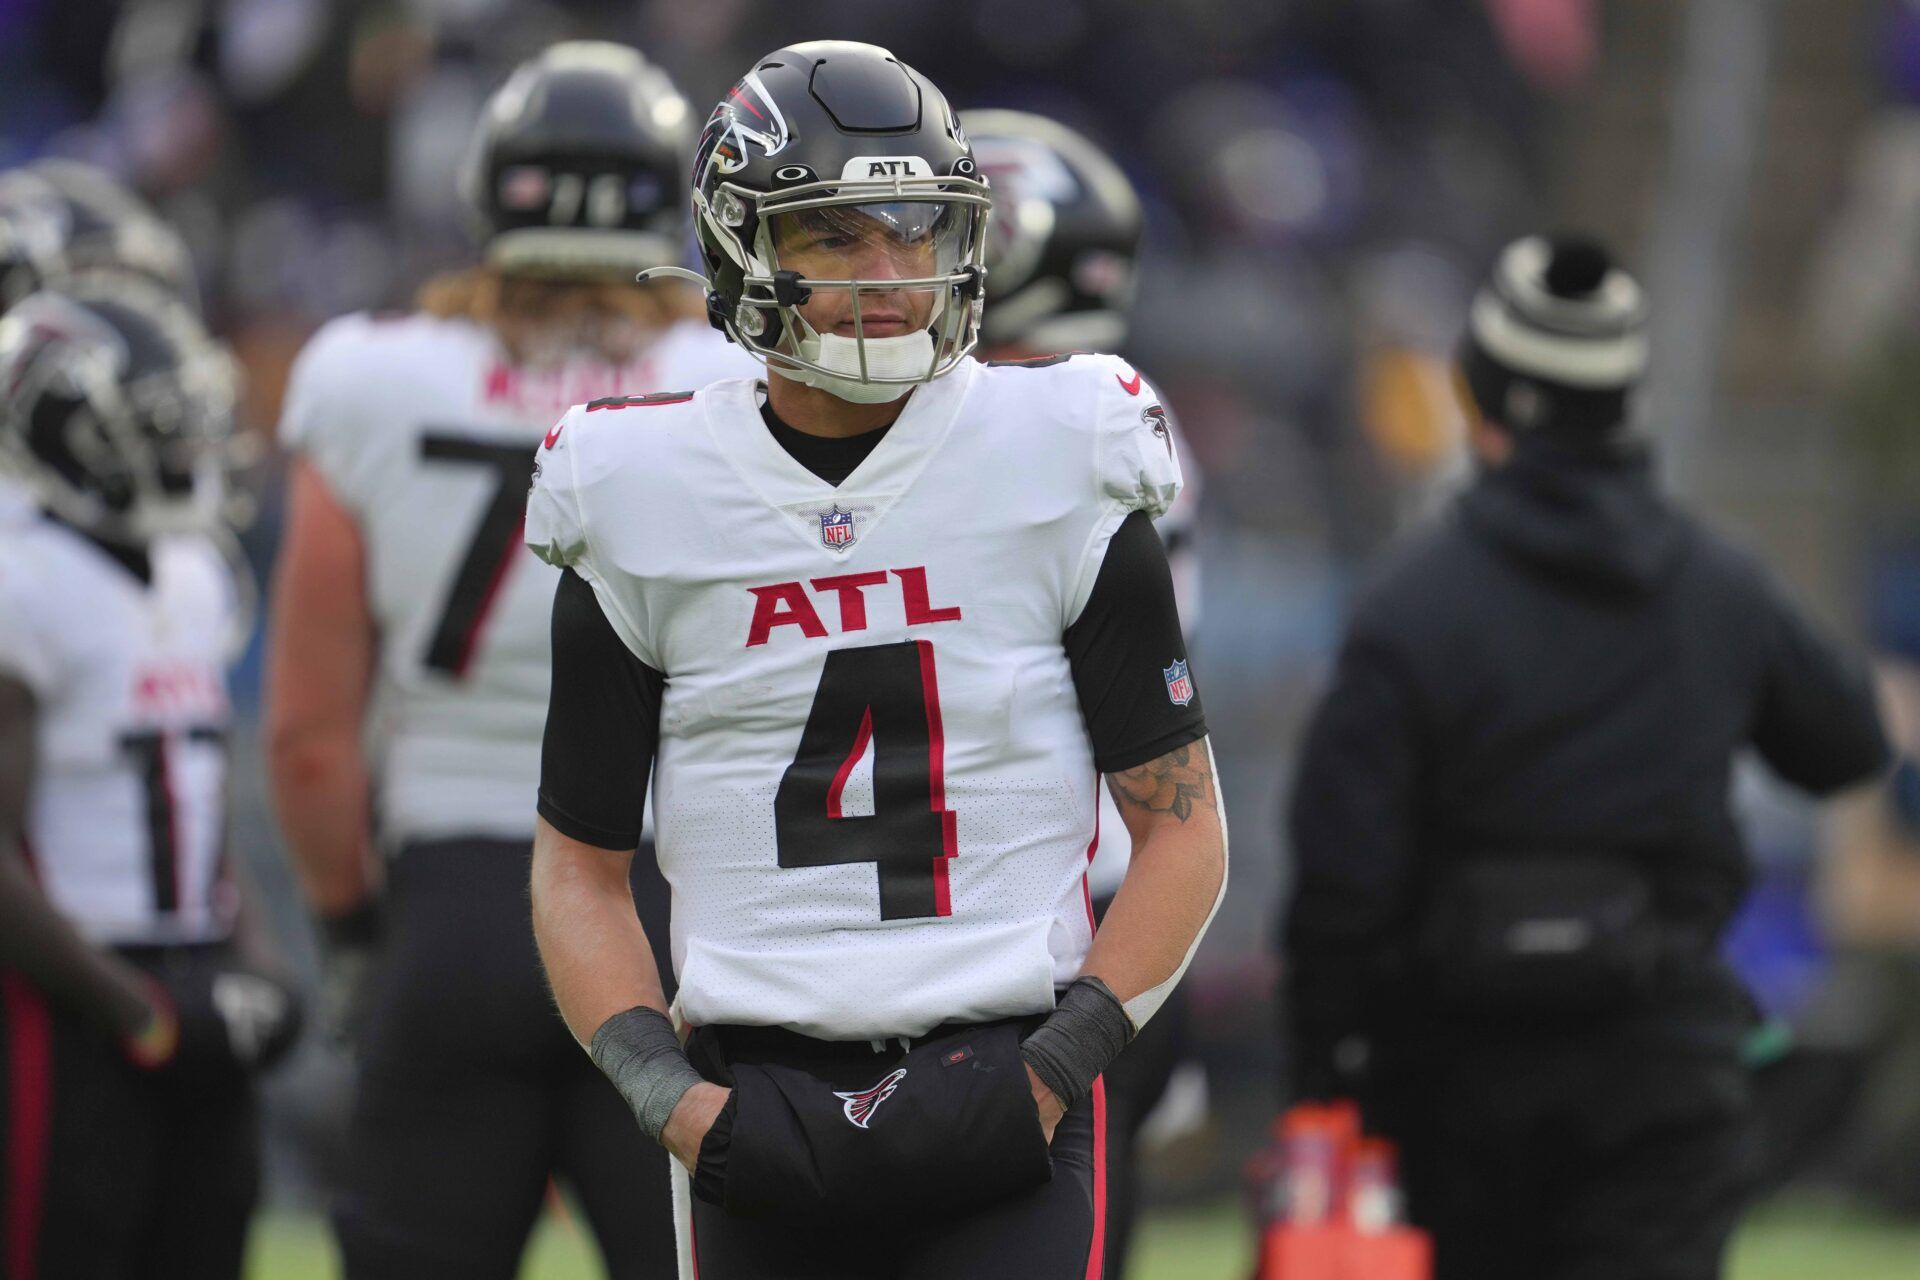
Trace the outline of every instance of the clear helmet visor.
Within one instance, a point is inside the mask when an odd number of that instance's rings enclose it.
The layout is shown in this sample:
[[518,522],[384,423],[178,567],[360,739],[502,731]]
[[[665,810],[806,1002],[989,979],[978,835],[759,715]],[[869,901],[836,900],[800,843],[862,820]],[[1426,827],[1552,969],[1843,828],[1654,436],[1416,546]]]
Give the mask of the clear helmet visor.
[[967,265],[970,249],[970,207],[942,201],[896,201],[830,205],[769,216],[767,258],[775,272],[793,272],[815,294],[797,309],[813,331],[855,337],[856,317],[869,336],[884,337],[929,327],[949,289],[951,276]]

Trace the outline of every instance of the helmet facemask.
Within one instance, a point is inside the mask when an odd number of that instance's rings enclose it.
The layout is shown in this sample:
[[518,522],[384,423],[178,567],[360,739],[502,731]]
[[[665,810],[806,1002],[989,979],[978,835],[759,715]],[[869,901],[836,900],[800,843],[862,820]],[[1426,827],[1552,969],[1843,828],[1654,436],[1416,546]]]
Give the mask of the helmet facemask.
[[951,372],[977,344],[983,294],[985,233],[990,201],[985,183],[973,178],[897,178],[813,182],[764,193],[723,181],[709,202],[696,197],[696,217],[729,259],[717,276],[738,275],[737,302],[724,318],[731,337],[783,375],[856,403],[896,401],[917,385]]

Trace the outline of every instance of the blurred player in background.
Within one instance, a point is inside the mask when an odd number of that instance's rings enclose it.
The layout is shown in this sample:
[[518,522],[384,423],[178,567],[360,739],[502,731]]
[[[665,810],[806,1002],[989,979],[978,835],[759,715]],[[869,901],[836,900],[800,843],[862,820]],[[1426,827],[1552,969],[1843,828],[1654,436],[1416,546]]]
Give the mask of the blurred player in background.
[[72,161],[49,158],[0,173],[0,311],[43,286],[57,287],[78,274],[106,270],[150,280],[192,306],[198,297],[189,253],[178,234],[134,195],[94,168]]
[[[98,253],[82,273],[59,250],[59,200],[38,209],[56,219],[31,229],[33,275],[61,286],[25,295],[0,321],[0,468],[16,487],[0,505],[0,1006],[4,1007],[0,1276],[237,1278],[258,1184],[258,1123],[251,1076],[285,1052],[297,1032],[298,1008],[265,941],[249,924],[227,840],[227,666],[249,629],[243,593],[219,544],[223,474],[234,392],[233,364],[179,298]],[[0,176],[0,204],[33,183],[18,172]],[[90,250],[104,249],[115,229],[98,224]],[[19,232],[18,209],[5,207],[0,226]]]
[[[320,331],[295,367],[280,434],[294,456],[288,529],[276,573],[267,710],[272,786],[299,880],[328,937],[330,1002],[356,1031],[359,1078],[337,1224],[349,1277],[511,1277],[553,1174],[578,1193],[615,1278],[662,1276],[672,1270],[666,1175],[604,1079],[578,1054],[552,1010],[533,949],[524,893],[549,673],[549,617],[557,574],[525,550],[519,529],[541,435],[568,405],[600,396],[703,383],[745,366],[680,285],[635,285],[635,272],[679,260],[685,240],[683,193],[694,122],[666,74],[623,45],[561,43],[517,69],[486,107],[464,183],[485,231],[484,262],[427,284],[412,316],[347,316]],[[664,940],[665,893],[650,858],[637,859],[635,895]]]
[[[960,113],[981,171],[992,183],[995,203],[987,234],[987,305],[982,320],[981,359],[1020,360],[1073,351],[1120,351],[1125,345],[1143,222],[1138,196],[1120,168],[1086,137],[1049,118],[1011,110],[979,109]],[[1142,1125],[1164,1095],[1179,1058],[1186,1020],[1185,990],[1179,987],[1106,1073],[1108,1190],[1106,1269],[1109,1276],[1123,1276],[1138,1186],[1133,1151]],[[1166,513],[1154,522],[1166,548],[1183,630],[1190,643],[1199,618],[1200,565],[1196,544],[1200,480],[1178,428],[1169,417],[1166,425],[1181,462],[1184,486]],[[1103,920],[1125,874],[1133,843],[1110,792],[1101,789],[1097,848],[1088,876],[1096,920]]]

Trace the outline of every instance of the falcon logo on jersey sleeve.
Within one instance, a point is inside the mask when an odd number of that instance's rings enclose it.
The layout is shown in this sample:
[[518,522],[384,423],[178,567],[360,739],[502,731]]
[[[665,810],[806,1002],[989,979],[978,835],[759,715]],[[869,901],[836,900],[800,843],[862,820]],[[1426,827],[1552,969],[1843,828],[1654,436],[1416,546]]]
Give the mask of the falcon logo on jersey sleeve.
[[1162,670],[1170,700],[1174,705],[1185,706],[1191,703],[1194,693],[1187,662],[1183,660],[1177,660],[1169,667]]
[[907,1073],[905,1067],[894,1071],[873,1087],[859,1092],[835,1092],[835,1096],[843,1100],[843,1110],[850,1123],[862,1129],[867,1129],[873,1116],[879,1105],[892,1095]]
[[855,517],[854,513],[842,510],[836,505],[828,511],[819,513],[822,543],[830,549],[840,550],[852,545],[856,538]]
[[1143,423],[1148,426],[1155,436],[1166,446],[1169,456],[1173,456],[1174,448],[1171,437],[1169,415],[1162,405],[1155,403],[1142,410],[1141,417]]

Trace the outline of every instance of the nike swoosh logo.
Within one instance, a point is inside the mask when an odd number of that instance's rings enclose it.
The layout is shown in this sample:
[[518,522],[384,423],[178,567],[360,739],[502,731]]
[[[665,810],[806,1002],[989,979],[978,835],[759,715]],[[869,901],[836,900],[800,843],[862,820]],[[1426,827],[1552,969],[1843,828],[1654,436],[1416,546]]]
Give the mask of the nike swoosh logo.
[[1135,371],[1131,380],[1124,379],[1115,373],[1116,379],[1124,390],[1131,396],[1139,395],[1142,383],[1141,375]]
[[564,419],[550,430],[545,437],[544,448],[550,450],[554,447],[561,434],[565,424]]

